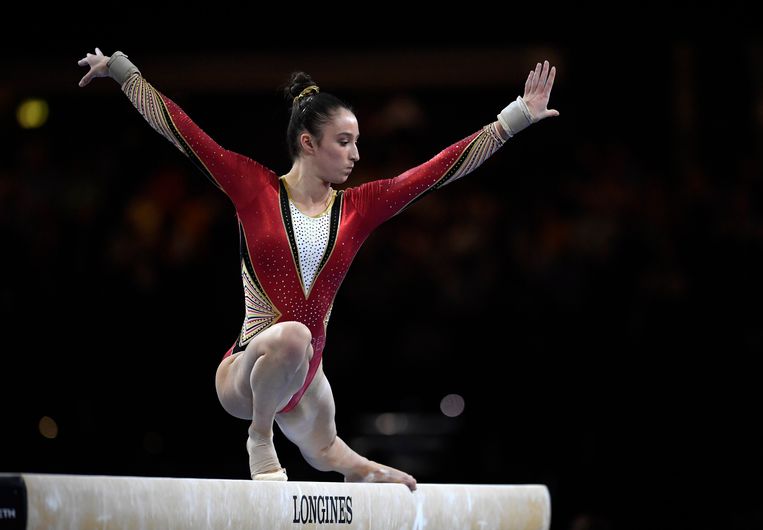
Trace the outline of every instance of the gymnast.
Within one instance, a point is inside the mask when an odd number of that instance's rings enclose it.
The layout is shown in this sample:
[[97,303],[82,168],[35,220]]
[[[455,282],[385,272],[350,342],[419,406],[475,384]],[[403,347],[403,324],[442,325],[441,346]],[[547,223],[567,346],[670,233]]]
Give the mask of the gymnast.
[[407,473],[369,460],[354,451],[337,435],[334,398],[322,365],[327,326],[334,298],[357,251],[372,231],[425,195],[474,171],[512,136],[539,120],[560,114],[547,106],[557,70],[545,60],[528,73],[523,95],[501,110],[494,121],[440,152],[430,160],[395,177],[368,182],[338,192],[332,186],[345,183],[359,159],[359,125],[350,105],[324,90],[305,72],[294,72],[285,91],[291,110],[286,136],[292,167],[281,175],[246,156],[224,149],[196,125],[177,104],[150,85],[125,54],[118,51],[107,57],[97,48],[77,63],[90,69],[78,84],[82,88],[98,77],[112,77],[146,121],[194,163],[232,202],[237,215],[240,239],[240,261],[245,311],[240,333],[219,364],[214,382],[222,408],[235,417],[251,421],[246,442],[251,477],[256,480],[288,480],[272,442],[274,421],[314,469],[340,472],[348,482],[400,482],[415,491],[416,479]]

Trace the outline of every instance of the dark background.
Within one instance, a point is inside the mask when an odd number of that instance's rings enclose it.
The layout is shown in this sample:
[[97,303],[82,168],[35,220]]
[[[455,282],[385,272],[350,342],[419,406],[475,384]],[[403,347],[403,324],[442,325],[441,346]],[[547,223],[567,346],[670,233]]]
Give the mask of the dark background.
[[[0,471],[232,478],[247,479],[246,422],[227,416],[213,390],[215,367],[239,331],[243,313],[236,221],[232,205],[185,158],[146,124],[112,80],[100,79],[80,90],[77,60],[95,47],[126,52],[151,83],[183,107],[217,142],[283,173],[290,167],[284,143],[287,107],[277,90],[292,70],[305,69],[327,90],[351,102],[361,123],[360,162],[347,185],[396,175],[481,127],[519,94],[535,61],[549,58],[559,69],[550,104],[562,113],[519,134],[473,174],[431,195],[377,230],[362,248],[335,302],[323,359],[336,399],[339,434],[367,456],[411,472],[423,483],[544,483],[551,489],[554,530],[662,528],[760,528],[763,524],[759,362],[763,251],[761,147],[763,143],[763,50],[747,12],[704,11],[700,27],[678,16],[654,30],[639,19],[626,35],[617,28],[630,14],[608,15],[599,35],[579,26],[546,36],[511,34],[503,26],[474,37],[415,32],[403,21],[398,39],[353,31],[350,38],[273,39],[231,31],[230,39],[177,39],[164,34],[97,31],[47,44],[35,39],[4,50],[0,87],[0,244],[0,404]],[[337,480],[342,477],[313,471],[278,432],[277,447],[292,480]],[[45,98],[51,110],[41,129],[20,130],[15,109],[27,97]],[[457,419],[442,416],[439,400],[452,392],[465,397],[465,411]],[[58,435],[43,438],[37,425],[44,415],[56,420]],[[377,419],[382,416],[398,433],[381,434]],[[714,37],[721,27],[731,38]]]

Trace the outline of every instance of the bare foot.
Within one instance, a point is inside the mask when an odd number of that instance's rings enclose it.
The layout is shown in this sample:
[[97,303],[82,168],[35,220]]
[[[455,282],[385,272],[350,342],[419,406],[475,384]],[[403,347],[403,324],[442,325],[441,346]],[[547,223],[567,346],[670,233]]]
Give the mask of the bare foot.
[[368,460],[361,466],[359,466],[351,472],[345,475],[345,482],[352,482],[385,483],[401,483],[405,485],[412,491],[416,490],[416,479],[410,475],[399,470]]

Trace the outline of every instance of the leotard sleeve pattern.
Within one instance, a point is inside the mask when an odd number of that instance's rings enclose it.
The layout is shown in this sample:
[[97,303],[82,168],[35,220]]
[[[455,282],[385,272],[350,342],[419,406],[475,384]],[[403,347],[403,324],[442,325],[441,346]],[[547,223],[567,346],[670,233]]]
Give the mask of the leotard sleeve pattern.
[[227,194],[238,207],[250,199],[265,182],[271,171],[248,157],[223,148],[199,127],[176,103],[153,87],[123,55],[119,59],[123,62],[127,62],[129,69],[121,83],[121,89],[141,115],[151,126],[191,160],[213,183]]
[[504,141],[498,131],[496,123],[491,123],[480,130],[443,150],[430,160],[393,178],[376,180],[348,189],[347,197],[351,199],[356,210],[364,219],[369,231],[388,219],[392,218],[429,193],[457,180],[473,171],[481,165],[503,145]]

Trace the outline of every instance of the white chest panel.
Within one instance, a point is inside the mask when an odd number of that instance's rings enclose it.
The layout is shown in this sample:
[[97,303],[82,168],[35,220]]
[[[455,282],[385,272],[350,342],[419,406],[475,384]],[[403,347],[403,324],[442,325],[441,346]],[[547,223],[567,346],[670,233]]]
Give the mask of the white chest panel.
[[294,233],[299,257],[300,273],[303,280],[305,292],[309,292],[319,265],[327,247],[329,237],[330,219],[330,209],[318,217],[311,217],[304,214],[289,201]]

